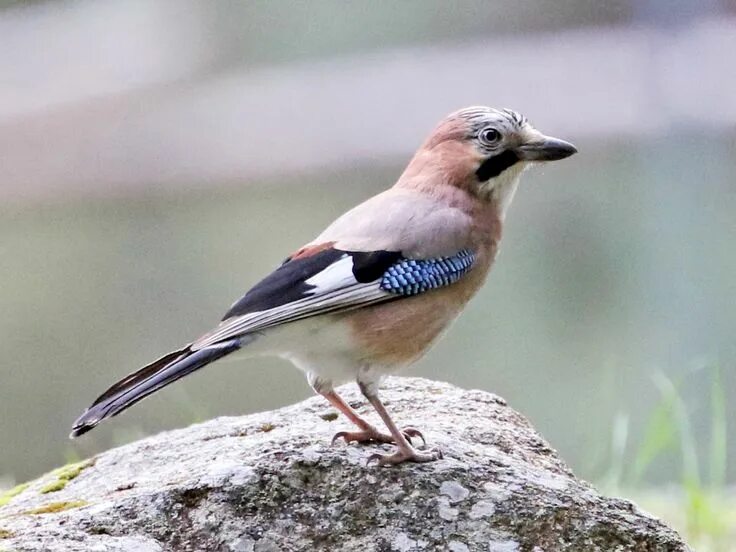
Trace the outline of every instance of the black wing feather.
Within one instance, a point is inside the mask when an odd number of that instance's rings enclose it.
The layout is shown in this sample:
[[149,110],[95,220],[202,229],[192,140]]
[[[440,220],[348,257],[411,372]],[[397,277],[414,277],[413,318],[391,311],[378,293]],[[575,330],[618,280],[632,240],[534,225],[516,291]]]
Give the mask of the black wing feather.
[[365,252],[354,252],[328,248],[309,256],[286,260],[282,265],[252,288],[226,312],[222,320],[255,312],[263,311],[293,302],[308,296],[315,287],[305,282],[348,254],[353,260],[353,273],[358,283],[365,283],[378,280],[392,264],[401,258],[401,253],[385,251]]

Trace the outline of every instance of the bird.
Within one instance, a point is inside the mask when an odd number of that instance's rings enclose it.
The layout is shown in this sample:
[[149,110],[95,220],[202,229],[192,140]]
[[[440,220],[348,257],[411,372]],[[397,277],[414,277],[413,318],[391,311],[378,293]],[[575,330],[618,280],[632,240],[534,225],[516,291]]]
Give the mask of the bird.
[[[304,372],[311,387],[356,426],[355,431],[339,431],[332,441],[393,444],[392,453],[370,455],[369,460],[385,467],[406,462],[428,462],[442,458],[442,450],[427,447],[422,431],[412,427],[398,428],[378,395],[382,379],[415,362],[436,342],[482,286],[498,253],[506,214],[525,168],[535,164],[564,159],[578,152],[571,143],[542,134],[523,116],[514,110],[475,106],[457,110],[444,118],[425,139],[393,186],[370,198],[340,216],[317,237],[288,256],[284,262],[235,302],[212,330],[178,350],[169,353],[113,384],[74,422],[70,438],[77,437],[171,383],[226,356],[274,355],[287,359]],[[388,434],[366,420],[335,391],[335,386],[354,381],[387,428]],[[415,448],[413,438],[425,442]]]

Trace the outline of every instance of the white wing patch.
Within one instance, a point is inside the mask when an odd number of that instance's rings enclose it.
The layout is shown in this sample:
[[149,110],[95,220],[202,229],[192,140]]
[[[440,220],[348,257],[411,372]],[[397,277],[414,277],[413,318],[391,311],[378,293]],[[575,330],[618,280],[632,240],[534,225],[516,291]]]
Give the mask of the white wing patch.
[[316,288],[309,292],[310,296],[318,295],[325,292],[339,288],[351,286],[357,283],[353,273],[353,259],[349,255],[345,255],[338,260],[310,278],[304,281],[305,283]]

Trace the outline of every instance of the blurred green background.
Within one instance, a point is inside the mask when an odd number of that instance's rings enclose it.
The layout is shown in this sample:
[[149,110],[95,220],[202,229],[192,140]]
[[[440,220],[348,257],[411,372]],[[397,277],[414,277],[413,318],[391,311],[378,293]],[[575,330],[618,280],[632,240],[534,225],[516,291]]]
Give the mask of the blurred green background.
[[[0,333],[4,338],[0,391],[0,489],[35,476],[71,458],[84,457],[137,437],[211,417],[276,408],[312,394],[301,373],[277,359],[219,363],[171,387],[76,442],[66,440],[71,422],[109,383],[210,328],[232,301],[344,210],[391,185],[424,135],[445,113],[472,103],[511,107],[521,111],[544,132],[573,141],[581,152],[571,160],[533,170],[526,176],[510,212],[501,255],[486,286],[442,342],[411,373],[496,392],[526,415],[580,476],[649,504],[697,538],[718,549],[729,547],[736,465],[735,403],[723,400],[736,392],[736,80],[729,52],[736,51],[736,3],[731,1],[595,1],[219,2],[3,2],[1,10],[0,172]],[[709,505],[704,509],[696,497],[708,485]]]

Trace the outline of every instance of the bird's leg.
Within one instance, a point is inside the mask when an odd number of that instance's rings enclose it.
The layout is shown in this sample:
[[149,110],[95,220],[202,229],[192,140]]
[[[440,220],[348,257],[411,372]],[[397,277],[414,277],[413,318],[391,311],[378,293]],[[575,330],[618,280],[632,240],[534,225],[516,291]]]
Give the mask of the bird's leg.
[[[347,443],[354,442],[364,443],[371,442],[394,443],[394,438],[390,435],[380,432],[371,424],[365,420],[331,388],[329,391],[320,390],[319,393],[361,430],[359,431],[350,432],[346,431],[341,431],[335,434],[332,440],[333,444],[342,437]],[[418,430],[411,428],[407,428],[403,430],[403,436],[410,441],[412,437],[420,437],[424,442],[424,438]]]
[[432,449],[420,452],[415,449],[407,439],[405,434],[406,430],[400,430],[392,420],[385,407],[378,397],[376,390],[371,386],[359,382],[361,391],[378,413],[389,430],[393,438],[392,440],[397,446],[397,451],[389,455],[375,453],[368,458],[369,463],[374,460],[381,466],[398,464],[406,461],[421,462],[428,462],[442,458],[442,452],[438,449]]

